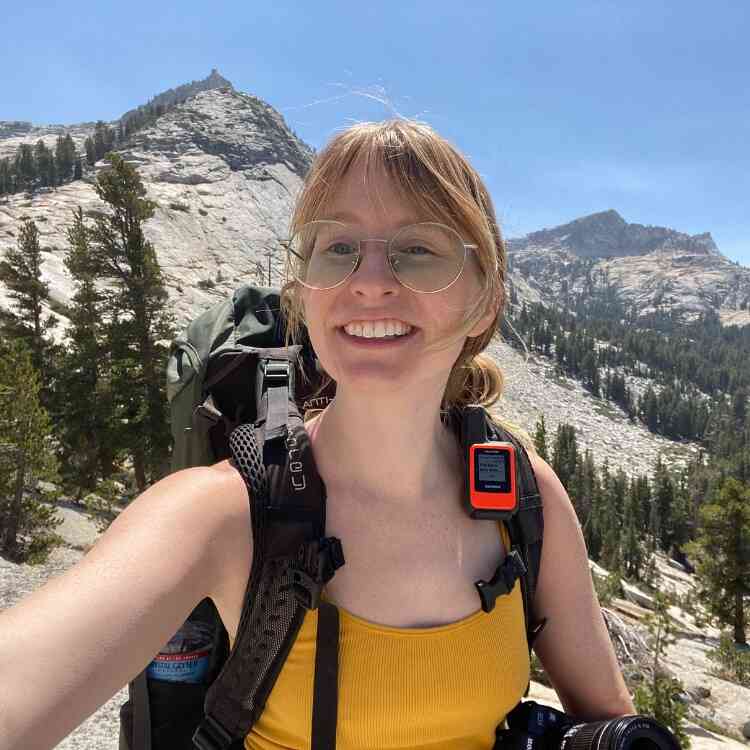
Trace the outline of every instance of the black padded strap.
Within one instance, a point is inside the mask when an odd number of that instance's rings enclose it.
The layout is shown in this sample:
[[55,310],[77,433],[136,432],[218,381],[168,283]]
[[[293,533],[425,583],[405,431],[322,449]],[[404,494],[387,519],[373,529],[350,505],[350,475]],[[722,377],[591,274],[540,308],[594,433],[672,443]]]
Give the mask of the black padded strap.
[[[533,606],[541,560],[543,537],[543,504],[529,456],[522,443],[511,433],[501,428],[492,420],[487,412],[483,410],[486,434],[490,439],[511,442],[516,449],[517,461],[517,483],[519,499],[518,511],[512,518],[505,522],[511,541],[511,548],[519,551],[527,573],[521,576],[521,585],[528,645],[530,651],[546,620],[538,622],[534,620]],[[464,418],[464,425],[468,422]]]
[[149,696],[146,670],[143,670],[129,685],[129,695],[133,710],[132,733],[132,747],[128,750],[151,750],[151,722]]
[[311,750],[335,750],[338,700],[338,657],[339,635],[339,610],[331,603],[322,600],[318,608],[318,620],[316,642],[316,652],[311,733]]
[[193,737],[193,743],[202,750],[222,750],[235,747],[249,731],[262,712],[266,701],[294,642],[305,615],[305,608],[295,593],[300,565],[318,588],[344,560],[339,544],[325,538],[325,487],[316,469],[308,434],[294,406],[289,403],[285,437],[267,438],[263,446],[258,444],[258,432],[252,424],[240,424],[230,435],[229,443],[232,456],[248,487],[250,497],[254,556],[234,646],[221,672],[207,693],[205,705],[206,718]]

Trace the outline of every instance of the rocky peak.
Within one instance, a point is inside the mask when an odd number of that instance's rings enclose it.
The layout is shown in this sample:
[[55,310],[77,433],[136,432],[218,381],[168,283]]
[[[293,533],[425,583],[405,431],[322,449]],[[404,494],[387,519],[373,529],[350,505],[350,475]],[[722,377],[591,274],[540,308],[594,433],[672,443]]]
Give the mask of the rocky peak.
[[[94,135],[96,122],[85,122],[66,125],[58,124],[35,125],[27,121],[0,121],[0,158],[14,158],[19,145],[23,143],[33,145],[41,139],[47,147],[54,150],[58,136],[69,134],[73,140],[76,150],[80,154],[85,153],[85,139]],[[159,93],[147,103],[152,106],[161,106],[166,108],[186,101],[200,92],[225,89],[235,91],[232,83],[221,75],[217,69],[213,68],[209,76],[202,80],[194,81]],[[115,128],[136,113],[142,107],[136,107],[113,121],[104,121],[106,125]]]
[[520,239],[511,239],[507,242],[512,282],[525,300],[556,304],[569,293],[590,294],[592,279],[606,279],[614,286],[621,301],[628,307],[635,307],[643,316],[660,311],[674,311],[688,320],[710,310],[717,311],[725,324],[750,325],[750,269],[737,265],[720,253],[709,232],[691,235],[667,228],[628,223],[612,209],[579,218],[564,225],[531,233]]
[[[218,89],[225,89],[234,90],[232,83],[221,75],[217,69],[213,68],[209,76],[202,80],[181,85],[176,88],[171,88],[153,97],[147,104],[154,106],[162,106],[166,107],[186,101],[200,92]],[[124,123],[137,109],[126,112],[120,119]]]
[[147,152],[167,158],[174,168],[162,173],[158,178],[164,181],[196,184],[207,180],[207,175],[185,170],[192,154],[198,152],[219,156],[231,171],[247,171],[261,179],[270,175],[263,170],[274,164],[283,164],[298,177],[303,177],[311,162],[312,150],[303,143],[289,130],[280,114],[260,99],[230,88],[215,88],[200,91],[164,114],[153,125],[137,131],[130,139],[123,153],[135,156],[136,152]]
[[623,257],[643,255],[655,252],[665,252],[682,255],[716,255],[720,253],[709,232],[691,236],[668,228],[627,223],[616,210],[611,209],[582,217],[563,225],[530,233],[523,238],[509,240],[509,251],[513,251],[534,248],[563,249],[578,257]]

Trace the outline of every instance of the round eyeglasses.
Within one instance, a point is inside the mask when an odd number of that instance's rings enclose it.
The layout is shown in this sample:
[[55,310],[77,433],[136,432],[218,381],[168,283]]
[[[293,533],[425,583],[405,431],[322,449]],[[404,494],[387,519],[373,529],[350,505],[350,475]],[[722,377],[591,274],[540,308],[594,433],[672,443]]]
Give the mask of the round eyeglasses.
[[387,245],[387,263],[394,277],[401,285],[415,292],[432,293],[443,291],[452,285],[460,276],[466,263],[467,251],[478,247],[466,243],[454,229],[439,223],[423,222],[403,227],[389,240],[363,237],[357,227],[333,220],[316,220],[303,225],[286,243],[288,269],[292,277],[305,287],[318,290],[328,290],[340,285],[356,272],[361,263],[363,242],[381,242]]

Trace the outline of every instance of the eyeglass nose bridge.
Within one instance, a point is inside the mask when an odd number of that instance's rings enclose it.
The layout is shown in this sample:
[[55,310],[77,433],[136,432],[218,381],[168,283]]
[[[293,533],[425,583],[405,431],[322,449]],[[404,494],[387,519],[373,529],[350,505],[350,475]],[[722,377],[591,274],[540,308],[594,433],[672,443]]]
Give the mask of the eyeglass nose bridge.
[[344,281],[351,279],[354,274],[360,269],[363,257],[363,252],[362,245],[366,242],[375,242],[387,245],[387,250],[385,256],[385,262],[394,280],[401,286],[405,286],[403,282],[397,277],[390,252],[389,253],[391,240],[380,238],[361,238],[357,240],[357,256],[351,270]]

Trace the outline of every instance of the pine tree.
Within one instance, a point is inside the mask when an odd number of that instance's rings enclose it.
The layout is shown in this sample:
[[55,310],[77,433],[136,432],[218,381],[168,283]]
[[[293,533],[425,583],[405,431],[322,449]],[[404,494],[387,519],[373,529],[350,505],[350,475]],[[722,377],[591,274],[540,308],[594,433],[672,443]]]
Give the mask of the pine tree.
[[59,523],[53,506],[43,504],[28,493],[27,488],[36,486],[37,481],[58,482],[57,463],[50,444],[51,430],[49,417],[39,402],[39,376],[33,366],[31,354],[22,341],[0,338],[0,554],[13,562],[41,563],[45,561],[50,551],[63,540],[53,532]]
[[677,540],[678,534],[676,527],[680,522],[679,517],[681,511],[677,508],[675,484],[660,456],[658,457],[653,480],[654,485],[653,500],[657,522],[655,532],[658,543],[662,551],[669,553]]
[[55,156],[55,160],[57,168],[58,178],[62,184],[70,180],[74,162],[75,152],[74,148],[71,149],[72,145],[72,140],[69,135],[67,137],[59,135],[56,142]]
[[644,394],[639,400],[638,411],[641,418],[646,424],[649,430],[653,432],[657,431],[659,427],[658,398],[653,388],[649,385]]
[[93,167],[97,161],[94,143],[91,137],[87,137],[85,140],[84,145],[86,155],[86,159],[89,166]]
[[77,288],[67,311],[71,324],[66,333],[67,345],[61,370],[60,391],[65,394],[65,401],[60,407],[60,418],[57,433],[60,441],[63,479],[79,501],[84,493],[95,490],[98,476],[106,479],[112,474],[116,452],[116,436],[114,430],[114,407],[107,366],[109,361],[104,334],[104,322],[106,315],[104,295],[97,290],[95,282],[95,265],[89,245],[88,229],[85,224],[82,210],[79,206],[67,233],[70,249],[64,260]]
[[621,542],[623,564],[626,577],[639,581],[641,577],[642,570],[645,560],[645,552],[642,542],[643,525],[642,508],[638,479],[631,478],[628,490],[623,516],[623,528]]
[[536,424],[535,433],[533,438],[536,451],[541,458],[546,461],[549,461],[547,446],[547,435],[545,422],[543,413],[541,414]]
[[723,623],[733,627],[736,644],[746,644],[746,621],[745,608],[750,592],[750,486],[729,476],[708,504],[700,509],[700,530],[697,540],[686,545],[686,553],[696,561],[696,574],[700,592],[709,611]]
[[34,156],[36,164],[36,170],[39,177],[39,185],[42,187],[55,187],[54,171],[54,158],[51,152],[44,143],[43,140],[39,139],[34,150]]
[[602,541],[601,559],[603,566],[612,571],[621,570],[623,561],[621,549],[622,531],[622,512],[627,492],[627,477],[621,469],[614,475],[608,473],[602,487],[603,501],[600,524]]
[[144,198],[146,191],[135,168],[128,164],[115,152],[105,158],[112,167],[98,174],[95,186],[98,197],[109,205],[111,212],[107,217],[97,217],[88,237],[96,275],[112,281],[114,288],[108,301],[112,315],[108,335],[108,348],[112,358],[113,388],[116,402],[121,410],[122,435],[118,443],[129,450],[132,456],[138,491],[167,473],[171,439],[163,373],[168,355],[167,343],[175,336],[174,318],[166,306],[168,299],[153,246],[144,237],[142,225],[153,213],[156,204]]
[[587,448],[582,459],[577,462],[580,469],[580,478],[576,478],[576,509],[587,546],[592,545],[598,557],[600,545],[600,540],[594,541],[592,531],[593,531],[592,520],[595,505],[598,501],[600,494],[599,479],[591,450]]
[[0,195],[8,194],[13,192],[10,163],[8,158],[0,159]]
[[588,522],[584,530],[584,537],[586,541],[590,557],[597,562],[601,563],[605,537],[608,531],[610,519],[609,498],[611,483],[611,475],[607,458],[599,469],[597,481],[597,491],[592,500],[591,514]]
[[104,122],[100,120],[96,122],[93,142],[95,154],[95,160],[97,161],[103,158],[108,151],[107,146],[107,140],[106,127]]
[[54,385],[55,361],[55,344],[49,333],[58,323],[58,319],[52,314],[43,319],[43,303],[50,301],[49,284],[41,279],[42,258],[38,230],[34,221],[23,216],[16,248],[7,251],[5,260],[0,261],[0,279],[8,289],[8,295],[15,303],[16,312],[6,310],[1,318],[5,336],[22,340],[31,349],[33,366],[40,376],[41,382],[40,398],[45,409],[50,407],[51,391]]
[[37,176],[32,147],[28,144],[21,144],[16,154],[15,165],[15,169],[18,176],[18,184],[17,189],[29,191],[33,190],[34,184]]
[[660,664],[668,646],[675,642],[675,628],[668,611],[671,602],[663,592],[656,592],[654,598],[655,604],[654,613],[646,616],[646,623],[653,641],[654,659],[650,684],[646,683],[636,688],[634,696],[634,702],[637,712],[652,717],[669,728],[678,741],[680,747],[686,750],[690,747],[690,739],[685,730],[685,720],[686,708],[677,697],[685,690],[681,682],[664,674]]
[[78,156],[74,142],[70,134],[67,132],[64,138],[63,147],[67,164],[70,164],[70,169],[73,169]]
[[574,426],[566,423],[559,423],[557,430],[553,450],[552,467],[569,494],[575,494],[575,489],[572,482],[575,473],[578,456],[577,440]]

